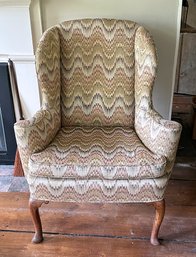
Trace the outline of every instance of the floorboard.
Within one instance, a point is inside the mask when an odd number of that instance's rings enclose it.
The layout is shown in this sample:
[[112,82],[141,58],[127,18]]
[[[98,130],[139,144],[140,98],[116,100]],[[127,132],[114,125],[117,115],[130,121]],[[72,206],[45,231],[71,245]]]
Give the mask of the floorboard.
[[[68,235],[91,235],[111,237],[118,237],[143,238],[149,238],[154,214],[153,207],[145,204],[87,204],[65,203],[49,203],[48,205],[44,205],[40,210],[42,221],[44,231],[48,233],[62,233]],[[167,205],[165,217],[160,232],[160,237],[164,239],[185,242],[196,242],[196,206]],[[28,208],[28,194],[24,193],[0,193],[0,209],[1,217],[0,230],[15,231],[28,231],[32,232],[33,228]]]
[[39,245],[34,245],[30,243],[32,234],[28,233],[19,233],[8,232],[6,233],[0,232],[0,256],[7,257],[19,257],[24,256],[33,257],[37,256],[58,257],[64,256],[65,257],[121,257],[170,257],[185,256],[183,257],[195,256],[196,252],[196,248],[195,243],[189,242],[181,243],[173,241],[168,241],[162,242],[162,245],[157,247],[150,245],[148,240],[137,240],[117,238],[104,238],[81,236],[46,235],[43,243]]
[[41,207],[40,210],[44,233],[44,242],[39,245],[35,245],[31,244],[31,239],[33,235],[33,228],[28,206],[29,193],[13,192],[0,192],[0,257],[16,257],[20,256],[25,257],[49,257],[53,256],[58,257],[64,256],[83,257],[144,257],[178,257],[183,257],[196,256],[196,169],[192,165],[179,163],[175,167],[165,195],[166,201],[166,210],[165,217],[160,232],[160,236],[162,245],[157,247],[150,246],[149,240],[153,219],[154,211],[152,206],[145,204],[88,204],[66,203],[50,203]]

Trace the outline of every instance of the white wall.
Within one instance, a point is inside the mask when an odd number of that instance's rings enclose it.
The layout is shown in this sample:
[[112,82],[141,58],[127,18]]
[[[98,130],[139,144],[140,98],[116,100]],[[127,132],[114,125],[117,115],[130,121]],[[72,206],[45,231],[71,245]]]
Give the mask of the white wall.
[[34,52],[32,40],[31,23],[29,12],[29,8],[30,0],[0,0],[0,61],[6,61],[9,57],[15,65],[20,97],[22,104],[23,112],[25,117],[31,117],[40,107],[39,91],[36,78],[35,69]]
[[[176,55],[178,48],[178,43],[180,26],[181,0],[115,0],[22,0],[0,0],[0,33],[1,37],[0,44],[0,55],[12,56],[15,60],[21,97],[23,102],[23,107],[27,117],[32,116],[39,107],[39,92],[35,72],[33,53],[44,30],[53,25],[66,20],[91,17],[97,17],[114,18],[134,20],[149,29],[155,40],[158,52],[159,68],[153,94],[155,108],[166,118],[170,117],[171,111],[171,106],[173,94],[174,76],[176,64]],[[29,14],[29,5],[31,1],[30,10]],[[9,4],[5,5],[6,1]]]
[[[21,8],[17,7],[3,6],[5,7],[0,7],[0,30],[1,34],[0,47],[0,53],[8,53],[11,55],[29,54],[33,54],[32,40],[30,28],[30,21],[28,13],[28,8]],[[24,37],[23,35],[25,35],[25,39]]]
[[[41,7],[42,23],[39,27],[43,27],[44,30],[49,27],[65,20],[92,17],[96,17],[115,18],[133,20],[145,26],[150,31],[154,38],[157,47],[159,67],[156,81],[153,93],[154,104],[156,109],[166,118],[169,118],[171,114],[171,106],[173,94],[175,68],[176,64],[176,54],[178,49],[178,45],[180,25],[181,4],[183,0],[113,0],[40,0]],[[37,21],[36,17],[32,17],[32,20]],[[33,28],[36,35],[36,25]]]
[[32,61],[26,60],[25,62],[24,58],[21,62],[21,60],[15,61],[15,67],[17,76],[17,80],[18,84],[20,87],[20,98],[23,110],[24,117],[28,118],[32,117],[35,113],[36,111],[40,109],[40,102],[39,91],[37,82],[37,78],[35,68],[35,64],[34,60]]

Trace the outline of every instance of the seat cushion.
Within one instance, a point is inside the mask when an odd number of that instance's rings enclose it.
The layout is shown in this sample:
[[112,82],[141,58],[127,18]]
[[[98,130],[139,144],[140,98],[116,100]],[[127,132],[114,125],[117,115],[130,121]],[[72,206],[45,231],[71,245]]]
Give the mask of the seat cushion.
[[164,194],[167,184],[169,178],[169,174],[167,174],[159,178],[151,179],[143,179],[121,180],[108,180],[104,179],[96,180],[91,179],[87,180],[64,179],[50,178],[30,176],[27,177],[28,182],[30,191],[30,198],[35,199],[48,201],[69,202],[79,202],[114,203],[147,202],[153,202],[161,200],[164,198]]
[[32,176],[56,178],[77,179],[104,179],[113,180],[155,178],[163,176],[165,172],[166,161],[165,157],[154,154],[144,146],[133,129],[126,127],[65,127],[60,130],[53,141],[51,143],[45,150],[31,155],[29,163],[29,174]]

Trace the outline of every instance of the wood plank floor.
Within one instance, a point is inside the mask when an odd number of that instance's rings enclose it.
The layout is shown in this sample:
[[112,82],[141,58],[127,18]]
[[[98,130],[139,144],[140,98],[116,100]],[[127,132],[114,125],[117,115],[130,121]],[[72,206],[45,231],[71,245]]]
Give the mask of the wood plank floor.
[[143,204],[85,204],[63,203],[50,203],[40,208],[45,240],[41,245],[34,245],[30,243],[33,233],[33,228],[28,208],[28,193],[16,193],[12,192],[0,193],[0,257],[36,256],[37,257],[52,256],[59,257],[63,256],[70,257],[141,257],[154,257],[158,256],[170,257],[174,257],[178,256],[183,257],[196,256],[196,168],[184,165],[176,165],[167,190],[166,197],[166,213],[160,232],[161,246],[150,246],[149,239],[154,212],[151,206]]

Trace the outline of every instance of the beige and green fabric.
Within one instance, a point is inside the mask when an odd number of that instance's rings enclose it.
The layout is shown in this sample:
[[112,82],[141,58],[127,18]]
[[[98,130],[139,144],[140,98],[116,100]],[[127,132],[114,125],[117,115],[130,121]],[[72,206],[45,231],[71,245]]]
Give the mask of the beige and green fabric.
[[181,131],[181,127],[177,122],[163,120],[160,115],[153,110],[151,95],[156,72],[157,63],[154,43],[150,35],[145,29],[134,22],[110,19],[85,19],[65,22],[49,29],[43,34],[37,50],[36,61],[38,79],[43,101],[41,109],[32,119],[18,122],[15,126],[16,137],[25,174],[29,185],[31,198],[40,200],[74,202],[102,202],[107,203],[152,202],[162,200],[172,170]]

